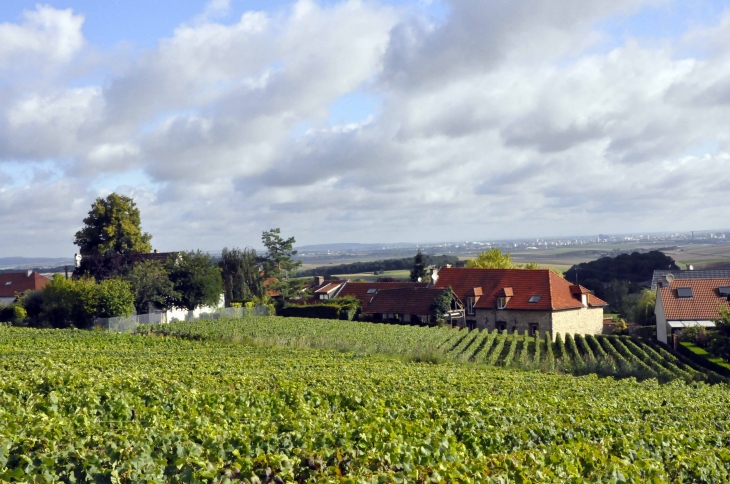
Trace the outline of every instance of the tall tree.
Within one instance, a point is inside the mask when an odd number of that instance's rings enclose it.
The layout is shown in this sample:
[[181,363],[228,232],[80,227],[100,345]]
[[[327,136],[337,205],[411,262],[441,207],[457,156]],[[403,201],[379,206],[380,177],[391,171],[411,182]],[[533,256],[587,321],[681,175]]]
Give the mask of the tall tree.
[[163,263],[158,261],[143,261],[136,263],[125,278],[131,286],[134,296],[134,304],[138,314],[148,313],[150,309],[155,310],[166,310],[171,308],[178,296],[174,289],[174,285],[170,279]]
[[166,265],[167,272],[177,294],[173,306],[191,311],[200,306],[216,306],[219,302],[223,287],[220,268],[215,265],[211,256],[199,250],[195,252],[181,252],[169,258]]
[[221,258],[218,264],[221,269],[224,288],[225,301],[227,306],[230,305],[230,301],[250,299],[263,296],[264,292],[263,280],[258,263],[258,258],[255,250],[248,248],[241,250],[238,248],[229,249],[225,247],[222,252]]
[[147,253],[151,251],[150,241],[152,237],[149,233],[142,232],[140,212],[132,198],[113,193],[105,198],[97,198],[84,221],[84,227],[75,234],[75,245],[79,246],[81,255],[105,254],[111,252],[119,254],[131,252],[140,252]]
[[425,280],[427,274],[426,265],[423,254],[419,248],[414,259],[413,265],[410,274],[410,280],[413,282],[417,282],[420,280]]
[[281,278],[282,273],[288,273],[294,271],[302,265],[301,261],[294,261],[293,258],[298,252],[293,249],[293,245],[296,241],[294,237],[285,239],[280,236],[281,232],[279,228],[275,228],[262,233],[262,241],[267,251],[261,258],[263,265],[264,273],[267,278],[272,277]]

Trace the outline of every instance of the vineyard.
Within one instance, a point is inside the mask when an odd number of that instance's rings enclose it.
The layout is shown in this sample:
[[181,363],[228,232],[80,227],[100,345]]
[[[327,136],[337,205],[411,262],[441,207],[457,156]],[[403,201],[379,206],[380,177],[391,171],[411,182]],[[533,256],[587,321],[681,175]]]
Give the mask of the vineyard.
[[[726,386],[676,381],[663,385],[654,380],[575,377],[456,362],[483,354],[493,365],[508,365],[537,358],[557,361],[563,353],[577,357],[588,351],[636,355],[628,339],[566,340],[550,346],[517,336],[435,330],[433,348],[446,347],[447,362],[436,364],[349,352],[242,344],[220,338],[232,327],[222,324],[203,337],[203,329],[189,330],[201,340],[66,330],[36,330],[0,327],[0,482],[350,482],[728,482],[730,478],[730,393]],[[379,335],[370,344],[373,349],[398,348],[398,342]],[[290,338],[316,338],[322,336],[312,329]],[[408,336],[406,327],[394,327],[391,335]],[[247,337],[240,321],[233,324]],[[344,341],[356,340],[353,332]]]
[[556,335],[556,342],[550,342],[549,335],[501,334],[497,332],[456,330],[448,327],[442,328],[351,322],[347,321],[294,318],[248,318],[148,326],[139,327],[140,332],[179,337],[196,340],[248,341],[282,346],[335,349],[363,354],[380,354],[404,356],[416,361],[450,361],[582,375],[593,373],[603,376],[634,377],[640,380],[655,378],[664,383],[677,379],[688,382],[699,381],[711,383],[727,382],[726,378],[657,343],[619,336],[567,335]]

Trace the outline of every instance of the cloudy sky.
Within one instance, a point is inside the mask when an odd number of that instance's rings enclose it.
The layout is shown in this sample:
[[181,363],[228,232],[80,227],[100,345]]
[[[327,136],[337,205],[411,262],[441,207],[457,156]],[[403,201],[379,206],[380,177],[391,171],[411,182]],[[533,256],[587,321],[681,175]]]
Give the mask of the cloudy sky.
[[153,246],[163,250],[259,245],[261,231],[277,226],[303,244],[334,242],[417,242],[725,228],[730,207],[730,11],[723,2],[640,0],[343,0],[212,0],[208,2],[188,0],[51,0],[43,4],[19,0],[0,1],[0,256],[66,256],[74,253],[73,238],[94,198],[114,191],[134,197],[142,211],[143,228],[153,234]]

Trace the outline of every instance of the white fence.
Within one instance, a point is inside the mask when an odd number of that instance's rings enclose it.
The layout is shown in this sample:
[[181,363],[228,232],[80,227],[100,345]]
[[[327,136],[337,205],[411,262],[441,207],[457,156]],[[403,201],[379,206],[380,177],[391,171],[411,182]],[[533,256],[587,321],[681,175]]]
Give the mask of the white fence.
[[[98,318],[94,320],[94,327],[99,329],[116,332],[133,332],[139,325],[154,324],[163,324],[180,321],[178,318],[172,318],[168,320],[167,313],[163,312],[157,312],[153,313],[133,315],[128,317]],[[192,321],[204,319],[237,318],[255,316],[270,316],[269,307],[265,306],[257,306],[255,307],[227,308],[219,308],[213,311],[198,314],[190,312],[184,317],[183,321]]]

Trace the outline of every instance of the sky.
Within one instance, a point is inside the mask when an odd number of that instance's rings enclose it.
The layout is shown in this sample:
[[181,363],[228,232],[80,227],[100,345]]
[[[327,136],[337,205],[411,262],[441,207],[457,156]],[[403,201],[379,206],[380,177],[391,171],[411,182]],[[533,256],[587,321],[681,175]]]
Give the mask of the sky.
[[430,242],[726,228],[730,197],[730,11],[725,2],[654,0],[397,0],[209,0],[51,0],[45,3],[7,0],[0,2],[0,256],[63,257],[77,252],[73,240],[94,200],[114,192],[133,197],[141,212],[143,229],[153,235],[152,246],[162,251],[260,246],[260,232],[277,226],[300,245],[345,242]]

